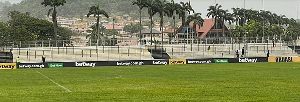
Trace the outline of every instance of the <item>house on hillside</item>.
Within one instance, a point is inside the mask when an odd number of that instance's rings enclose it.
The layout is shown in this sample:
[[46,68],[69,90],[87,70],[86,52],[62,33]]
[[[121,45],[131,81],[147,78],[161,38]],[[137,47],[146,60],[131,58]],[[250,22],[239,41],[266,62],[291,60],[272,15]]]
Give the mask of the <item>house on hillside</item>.
[[[189,25],[190,26],[183,27],[182,25],[177,31],[176,38],[179,39],[190,39],[209,38],[226,37],[230,36],[229,34],[229,30],[225,25],[224,31],[224,35],[223,33],[222,24],[218,24],[218,26],[215,26],[215,20],[213,19],[204,19],[203,26],[199,28],[198,24],[197,26],[196,24],[196,30],[194,30],[193,23],[192,21]],[[193,32],[196,31],[196,33]]]
[[115,29],[115,30],[119,31],[119,32],[123,30],[123,28],[117,25],[112,26],[114,25],[104,25],[105,28],[109,30]]

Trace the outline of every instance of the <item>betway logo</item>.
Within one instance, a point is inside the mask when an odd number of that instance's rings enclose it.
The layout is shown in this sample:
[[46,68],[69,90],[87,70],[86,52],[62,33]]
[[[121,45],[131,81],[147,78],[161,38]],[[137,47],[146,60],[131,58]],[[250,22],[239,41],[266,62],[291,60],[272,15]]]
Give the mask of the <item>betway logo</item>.
[[75,62],[76,66],[87,67],[95,67],[96,63],[92,63],[80,62],[82,63]]
[[245,63],[249,62],[252,63],[250,62],[254,63],[257,62],[257,59],[253,59],[243,58],[239,58],[239,62],[244,62]]
[[167,65],[169,63],[166,61],[153,61],[153,64],[156,65]]

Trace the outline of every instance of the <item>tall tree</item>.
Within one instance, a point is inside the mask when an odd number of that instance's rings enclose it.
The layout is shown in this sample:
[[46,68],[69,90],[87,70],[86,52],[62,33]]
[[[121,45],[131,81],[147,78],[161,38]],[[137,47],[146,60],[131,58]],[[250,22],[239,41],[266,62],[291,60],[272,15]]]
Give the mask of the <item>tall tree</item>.
[[197,30],[196,29],[198,28],[196,28],[198,24],[199,30],[200,28],[203,24],[204,21],[202,17],[201,18],[201,13],[196,13],[192,15],[189,15],[187,18],[186,25],[189,25],[192,21],[193,23],[194,37],[193,35],[194,38],[192,39],[195,39],[195,36],[199,37]]
[[182,26],[185,27],[186,25],[185,26],[186,18],[187,11],[189,15],[192,11],[194,14],[194,11],[191,5],[190,6],[190,2],[185,2],[187,3],[181,2],[180,3],[181,6],[178,6],[178,10],[177,14],[179,15],[179,19],[180,17],[182,21]]
[[45,0],[40,4],[43,5],[46,7],[46,6],[50,6],[52,8],[50,9],[49,10],[47,15],[49,16],[52,11],[52,20],[54,24],[54,40],[57,40],[57,33],[58,29],[57,20],[57,7],[61,6],[65,6],[64,5],[66,2],[66,0]]
[[97,35],[97,39],[98,41],[100,36],[99,33],[99,26],[100,28],[99,23],[100,19],[100,15],[103,15],[107,18],[109,18],[108,14],[104,11],[105,10],[100,9],[99,3],[97,6],[94,6],[90,7],[89,14],[88,12],[87,17],[91,17],[89,16],[93,14],[95,18],[96,16],[97,19],[96,26],[96,30],[98,37]]
[[[142,19],[141,21],[142,10],[144,7],[148,7],[147,2],[149,1],[147,0],[135,0],[137,1],[133,1],[132,5],[137,5],[139,7],[139,11],[140,23],[140,27],[142,27]],[[139,33],[140,33],[140,43],[142,46],[142,41],[141,40],[142,38],[141,29]]]
[[[218,29],[218,25],[219,19],[220,18],[222,9],[221,8],[222,6],[218,4],[217,4],[213,6],[209,6],[208,10],[207,8],[208,14],[207,12],[207,17],[212,17],[215,21],[215,29],[217,29]],[[219,38],[218,32],[220,31],[217,30],[217,35]]]
[[154,25],[153,20],[153,16],[158,12],[156,6],[157,8],[155,1],[153,0],[147,0],[149,1],[145,4],[147,4],[148,12],[150,20],[150,28],[151,26],[150,30],[151,42],[151,46],[153,42],[153,33],[152,35],[153,29],[153,23]]
[[174,33],[173,31],[173,35],[168,36],[170,37],[174,37],[176,33],[176,26],[175,22],[176,24],[175,17],[177,12],[179,12],[178,8],[182,5],[179,4],[174,2],[174,0],[171,0],[171,2],[168,2],[166,5],[166,10],[168,10],[168,14],[167,12],[168,17],[172,17],[173,19],[173,24],[174,22],[172,29],[173,27]]
[[167,5],[166,7],[167,1],[165,0],[155,0],[156,11],[159,11],[156,13],[159,13],[160,21],[160,27],[162,40],[161,45],[162,43],[162,50],[163,48],[163,35],[164,37],[163,33],[164,29],[163,23],[164,25],[164,20],[163,20],[165,15],[166,15],[170,12],[166,9]]
[[225,36],[225,28],[227,28],[225,25],[226,20],[230,25],[232,23],[234,19],[233,18],[231,14],[227,12],[229,11],[227,10],[221,10],[220,13],[221,14],[220,17],[221,21],[222,20],[221,24],[222,22],[222,34],[224,38]]

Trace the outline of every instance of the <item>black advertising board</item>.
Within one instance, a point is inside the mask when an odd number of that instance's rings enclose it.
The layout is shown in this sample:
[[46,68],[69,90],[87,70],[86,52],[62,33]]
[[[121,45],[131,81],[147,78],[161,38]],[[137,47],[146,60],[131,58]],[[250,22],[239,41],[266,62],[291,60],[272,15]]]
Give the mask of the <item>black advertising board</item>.
[[108,64],[110,66],[128,66],[141,65],[145,65],[144,61],[142,60],[126,60],[128,61],[125,60],[123,61],[109,61]]
[[215,63],[214,59],[186,59],[186,64],[204,64]]
[[149,60],[151,64],[149,65],[169,65],[169,60]]
[[126,60],[122,61],[108,61],[108,65],[111,66],[129,66],[144,65],[168,65],[169,60]]
[[108,62],[106,61],[96,61],[98,62],[94,61],[84,61],[82,62],[64,62],[64,67],[88,67],[103,66],[108,66]]
[[268,58],[266,57],[251,57],[247,58],[228,58],[228,63],[251,63],[264,62],[268,62]]
[[22,69],[23,68],[48,68],[48,64],[46,63],[20,63],[16,65],[19,66],[17,67]]

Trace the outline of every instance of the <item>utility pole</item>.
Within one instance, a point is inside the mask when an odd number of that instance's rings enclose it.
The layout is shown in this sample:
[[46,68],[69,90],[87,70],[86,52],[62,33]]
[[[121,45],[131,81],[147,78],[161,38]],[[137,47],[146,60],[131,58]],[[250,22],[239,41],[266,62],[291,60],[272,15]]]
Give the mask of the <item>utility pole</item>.
[[246,0],[244,0],[244,10],[246,5]]
[[297,16],[297,21],[299,18],[299,0],[297,0],[297,14],[296,12]]

